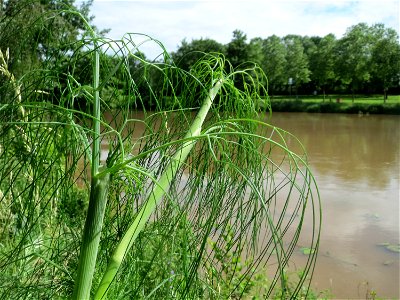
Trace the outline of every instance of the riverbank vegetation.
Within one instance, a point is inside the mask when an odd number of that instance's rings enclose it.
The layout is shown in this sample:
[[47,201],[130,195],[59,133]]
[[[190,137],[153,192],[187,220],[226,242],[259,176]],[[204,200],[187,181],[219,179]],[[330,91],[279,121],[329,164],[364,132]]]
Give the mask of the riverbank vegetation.
[[[9,299],[127,299],[233,299],[251,297],[302,299],[309,296],[317,297],[309,288],[318,253],[321,221],[321,210],[318,190],[301,143],[289,133],[263,122],[258,115],[269,113],[264,71],[254,63],[239,71],[221,54],[206,54],[186,70],[178,67],[159,42],[147,37],[147,42],[159,47],[163,60],[149,63],[143,56],[133,34],[127,34],[119,41],[110,40],[90,25],[89,1],[76,10],[73,1],[1,1],[0,69],[1,91],[0,120],[0,296]],[[300,263],[292,264],[291,257],[297,251],[300,239],[303,247],[311,249]]]
[[284,97],[275,98],[270,101],[272,110],[276,112],[298,112],[321,113],[338,113],[361,114],[359,115],[368,114],[377,114],[400,115],[400,102],[395,100],[389,101],[382,103],[382,100],[374,100],[362,98],[354,101],[351,99],[344,99],[339,96],[336,96],[337,98],[327,100],[306,98],[292,99],[288,99]]

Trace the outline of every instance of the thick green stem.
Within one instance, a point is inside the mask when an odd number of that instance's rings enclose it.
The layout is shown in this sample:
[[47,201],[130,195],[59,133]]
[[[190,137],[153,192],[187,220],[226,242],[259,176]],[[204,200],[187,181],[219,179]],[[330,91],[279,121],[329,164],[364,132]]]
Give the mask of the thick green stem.
[[[151,215],[162,198],[168,191],[170,187],[170,184],[179,169],[186,159],[196,141],[186,141],[171,159],[169,164],[156,185],[148,197],[146,202],[141,209],[133,222],[116,248],[110,260],[109,264],[95,295],[95,299],[103,299],[121,264],[127,252],[130,249],[139,233],[141,232]],[[201,128],[214,99],[222,85],[222,80],[219,80],[210,91],[185,137],[186,138],[197,137],[201,132]]]
[[100,109],[99,86],[99,70],[100,66],[99,59],[99,49],[94,49],[94,60],[93,71],[94,77],[93,81],[94,99],[93,110],[92,114],[93,118],[93,134],[91,176],[91,188],[89,205],[84,230],[80,252],[79,262],[77,276],[75,283],[73,299],[89,299],[92,282],[97,256],[107,199],[107,192],[109,184],[109,173],[102,176],[97,176],[100,164]]
[[91,286],[95,267],[103,221],[107,200],[107,192],[109,184],[109,174],[106,174],[101,177],[93,177],[92,182],[88,212],[84,229],[83,238],[80,255],[77,276],[75,284],[73,299],[89,299]]

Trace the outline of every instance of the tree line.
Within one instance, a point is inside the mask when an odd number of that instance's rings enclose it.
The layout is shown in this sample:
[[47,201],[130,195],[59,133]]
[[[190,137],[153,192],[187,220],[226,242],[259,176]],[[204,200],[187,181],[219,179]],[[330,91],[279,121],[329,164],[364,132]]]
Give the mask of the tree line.
[[309,94],[316,92],[323,94],[330,93],[364,93],[369,94],[376,93],[383,94],[386,100],[389,92],[400,93],[400,50],[399,37],[396,31],[381,24],[369,25],[365,23],[360,23],[347,29],[343,37],[338,40],[332,33],[323,37],[313,36],[288,35],[281,37],[274,35],[265,38],[257,37],[248,41],[245,33],[239,30],[233,31],[233,37],[228,44],[223,44],[211,39],[195,39],[190,42],[183,40],[177,51],[171,54],[180,67],[187,69],[201,56],[201,52],[220,52],[225,54],[235,69],[244,66],[249,61],[257,62],[268,76],[268,87],[270,95],[294,93]]
[[[290,94],[331,94],[346,93],[384,94],[385,102],[389,93],[400,93],[400,50],[399,37],[396,31],[381,24],[370,25],[361,23],[347,29],[343,37],[338,39],[332,33],[323,37],[313,36],[288,35],[283,37],[273,35],[266,38],[257,37],[248,41],[246,34],[239,30],[234,30],[232,40],[226,44],[207,38],[195,39],[191,41],[183,40],[177,50],[164,56],[158,68],[167,68],[173,64],[187,71],[205,54],[215,52],[224,54],[231,64],[231,68],[238,69],[245,68],[251,62],[257,63],[268,77],[268,92],[270,96]],[[8,70],[17,78],[31,74],[45,66],[47,70],[53,69],[59,73],[73,73],[80,82],[88,85],[92,83],[91,72],[91,49],[82,48],[79,41],[89,34],[80,16],[64,12],[66,8],[73,8],[92,23],[93,18],[90,14],[90,7],[93,1],[85,1],[78,7],[73,0],[0,0],[0,49],[7,54]],[[151,108],[152,93],[158,89],[160,69],[145,66],[147,60],[143,52],[137,51],[129,60],[130,69],[128,73],[132,75],[142,95],[147,95],[141,101]],[[53,95],[61,95],[67,87],[69,78],[52,80],[50,73],[42,89]],[[119,95],[110,95],[110,101],[130,101],[124,91],[125,74],[115,72],[113,81],[120,91]],[[108,55],[106,50],[100,59],[105,75],[119,63],[120,57]],[[8,78],[0,73],[0,96],[5,97]],[[95,29],[98,35],[103,35],[108,31]],[[108,94],[106,85],[103,94]],[[171,68],[172,81],[174,72]]]

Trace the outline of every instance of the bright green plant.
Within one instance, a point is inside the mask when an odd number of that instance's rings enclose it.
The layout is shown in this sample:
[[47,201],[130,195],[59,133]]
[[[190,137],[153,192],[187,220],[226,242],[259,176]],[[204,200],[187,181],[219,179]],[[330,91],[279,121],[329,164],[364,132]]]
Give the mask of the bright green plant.
[[[247,258],[243,261],[239,253],[232,250],[234,241],[234,233],[228,225],[227,229],[222,235],[223,242],[222,248],[216,242],[210,241],[211,248],[214,254],[214,259],[220,267],[220,272],[211,264],[206,265],[207,274],[206,279],[213,288],[209,292],[205,298],[210,299],[252,299],[252,300],[269,298],[267,299],[327,299],[331,298],[329,291],[317,292],[309,289],[309,282],[305,281],[298,294],[294,296],[293,289],[298,289],[297,282],[297,278],[303,278],[304,272],[299,270],[290,274],[285,268],[283,280],[287,283],[283,288],[279,287],[275,287],[271,293],[270,281],[267,275],[267,269],[257,269],[247,266],[253,266],[254,262],[252,258]],[[309,252],[304,255],[309,255]]]
[[221,235],[224,242],[222,249],[216,242],[211,241],[210,244],[216,261],[220,268],[219,272],[214,264],[210,264],[206,267],[207,273],[207,277],[206,277],[213,289],[210,289],[210,293],[207,298],[212,299],[239,299],[243,297],[247,298],[252,295],[261,295],[267,291],[268,287],[268,280],[262,273],[254,274],[255,270],[248,269],[247,271],[246,266],[253,264],[252,258],[248,258],[244,263],[239,253],[235,253],[232,249],[234,242],[234,233],[229,225],[226,231]]
[[[207,270],[211,268],[220,282],[243,277],[224,286],[228,295],[242,296],[256,271],[266,269],[273,275],[265,293],[266,297],[272,296],[277,285],[283,293],[294,297],[300,293],[313,270],[317,255],[321,217],[318,192],[301,145],[291,134],[265,123],[266,113],[260,108],[269,106],[261,97],[267,92],[261,82],[265,82],[265,74],[255,65],[243,70],[234,70],[221,54],[206,55],[187,72],[175,67],[160,43],[142,35],[127,34],[120,42],[99,38],[92,31],[92,37],[75,44],[75,51],[64,54],[70,65],[69,73],[59,73],[53,68],[36,70],[17,80],[8,73],[6,58],[2,60],[1,72],[8,79],[7,100],[0,106],[0,218],[1,224],[0,267],[2,271],[1,288],[6,298],[72,298],[76,299],[175,298],[203,298],[213,293],[214,285],[207,280]],[[303,245],[316,250],[309,253],[300,278],[289,287],[285,274],[299,238],[306,239]],[[163,59],[158,62],[147,62],[140,54],[137,37],[161,48]],[[93,82],[91,87],[75,79],[81,71],[78,66],[89,58],[93,65]],[[226,249],[237,257],[246,257],[246,263],[239,268],[224,264],[219,249]],[[131,72],[132,63],[143,69],[138,79]],[[305,222],[312,227],[307,236],[301,231]],[[119,109],[109,109],[117,93]],[[61,94],[52,93],[51,86],[61,87]],[[76,215],[68,209],[76,202]],[[80,210],[88,208],[84,219]],[[211,248],[208,242],[211,237],[215,244]],[[149,78],[160,78],[156,83]],[[73,108],[86,107],[88,111]],[[236,271],[245,275],[236,277]]]

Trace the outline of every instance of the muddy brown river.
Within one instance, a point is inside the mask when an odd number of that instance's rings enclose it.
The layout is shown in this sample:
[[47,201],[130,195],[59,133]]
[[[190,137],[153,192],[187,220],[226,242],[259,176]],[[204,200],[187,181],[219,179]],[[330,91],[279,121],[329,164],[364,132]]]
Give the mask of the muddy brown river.
[[[271,123],[296,135],[304,145],[308,153],[310,163],[319,187],[322,201],[323,220],[319,256],[311,285],[317,290],[329,290],[332,297],[336,299],[366,299],[374,290],[379,298],[399,299],[399,253],[388,249],[388,245],[399,246],[399,188],[400,166],[400,116],[323,114],[289,113],[274,113]],[[301,260],[300,256],[292,258]]]

